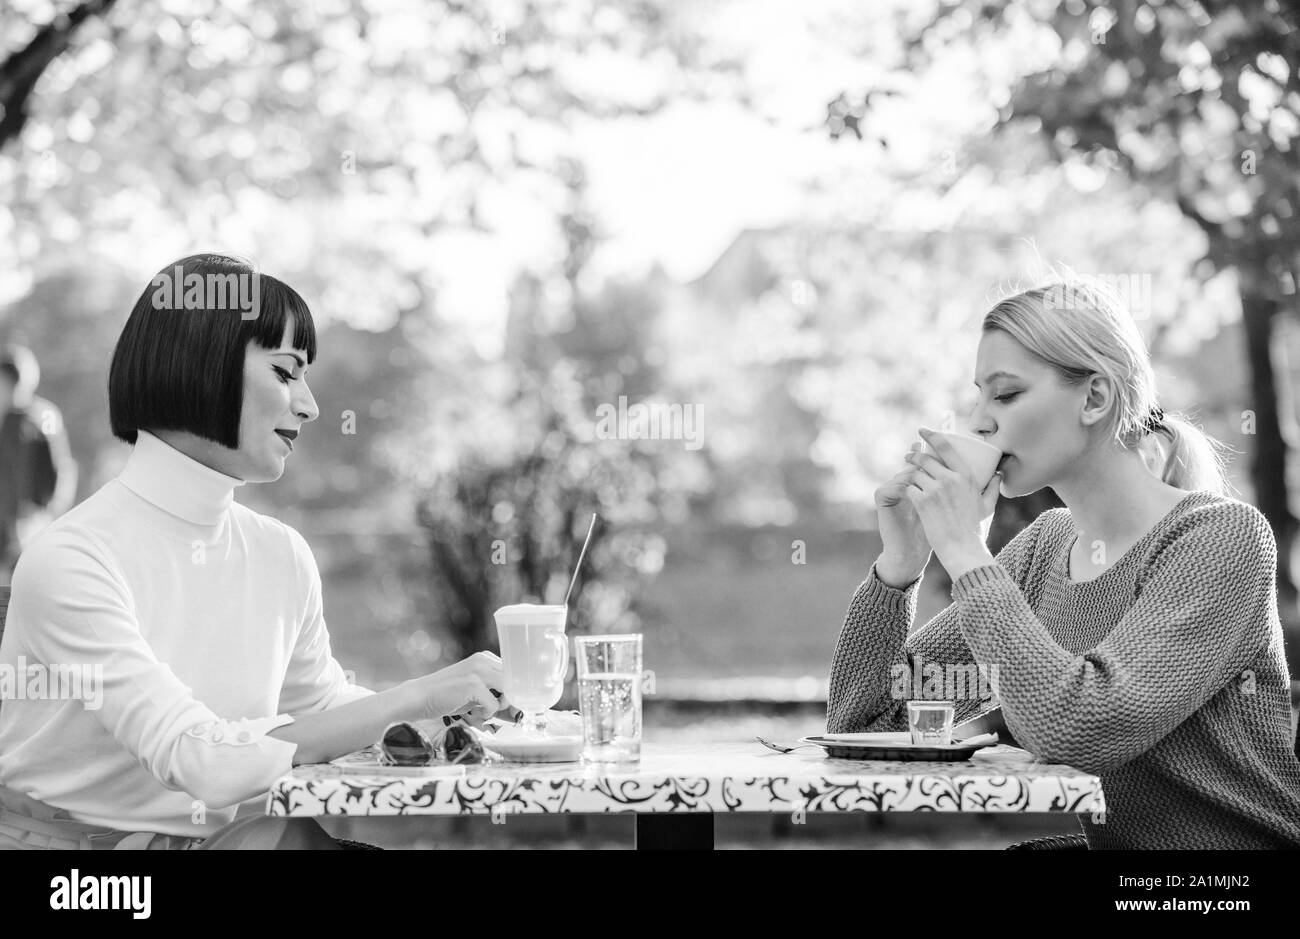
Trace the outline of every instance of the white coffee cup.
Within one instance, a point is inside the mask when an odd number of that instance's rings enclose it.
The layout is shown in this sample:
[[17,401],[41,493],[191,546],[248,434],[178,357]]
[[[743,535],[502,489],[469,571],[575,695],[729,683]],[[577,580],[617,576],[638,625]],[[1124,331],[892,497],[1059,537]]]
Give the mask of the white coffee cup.
[[[982,485],[986,485],[993,475],[1003,455],[1001,450],[981,439],[970,435],[953,432],[939,431],[930,431],[934,435],[939,436],[948,441],[970,468]],[[937,456],[928,443],[924,447],[924,452]]]

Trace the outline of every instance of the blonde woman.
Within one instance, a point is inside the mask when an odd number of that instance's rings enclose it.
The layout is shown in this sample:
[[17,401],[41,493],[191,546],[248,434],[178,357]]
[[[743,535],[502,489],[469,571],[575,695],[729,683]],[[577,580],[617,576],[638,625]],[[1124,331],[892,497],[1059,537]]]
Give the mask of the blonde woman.
[[[997,304],[984,318],[973,377],[979,393],[969,429],[1004,452],[997,475],[984,487],[949,445],[924,433],[938,455],[908,452],[904,469],[874,492],[883,549],[850,604],[833,659],[827,725],[830,732],[906,730],[905,701],[891,694],[891,667],[921,657],[925,663],[997,666],[996,691],[1007,727],[1019,744],[1046,761],[1068,764],[1101,776],[1107,809],[1104,820],[1081,819],[1089,848],[1300,848],[1300,765],[1292,745],[1288,672],[1276,599],[1277,547],[1269,524],[1259,510],[1228,495],[1218,444],[1195,427],[1161,410],[1147,350],[1133,320],[1113,296],[1074,281],[1022,292]],[[1067,507],[1044,512],[994,557],[979,534],[999,495],[1022,496],[1050,486]],[[920,579],[933,551],[952,578],[952,604],[910,635]],[[982,711],[980,700],[956,701],[958,720]]]

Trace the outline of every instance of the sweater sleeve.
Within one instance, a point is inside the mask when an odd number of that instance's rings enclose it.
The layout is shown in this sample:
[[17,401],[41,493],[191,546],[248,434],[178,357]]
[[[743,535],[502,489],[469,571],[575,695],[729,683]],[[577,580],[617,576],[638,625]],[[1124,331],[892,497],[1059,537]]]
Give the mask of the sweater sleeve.
[[[926,664],[957,667],[977,664],[959,627],[956,604],[950,605],[909,636],[923,575],[902,589],[885,585],[878,577],[874,563],[850,603],[832,660],[827,711],[827,733],[838,733],[907,730],[906,701],[916,697],[913,679],[919,674],[924,684]],[[1023,581],[1045,513],[1020,532],[997,554],[996,561],[1015,584]],[[954,721],[964,720],[987,707],[973,695],[958,700]]]
[[279,710],[291,714],[328,710],[369,696],[376,693],[350,681],[341,665],[333,656],[329,634],[323,614],[322,585],[318,567],[309,546],[298,532],[286,526],[290,534],[303,602],[303,612],[279,698]]
[[1150,748],[1241,675],[1268,640],[1276,614],[1275,586],[1277,549],[1268,521],[1257,509],[1238,501],[1188,511],[1156,544],[1138,577],[1136,600],[1099,644],[1077,656],[1060,647],[1033,613],[1016,583],[1000,568],[991,564],[968,571],[953,586],[961,631],[979,658],[999,664],[998,690],[1007,726],[1021,744],[1043,759],[1099,774],[1115,769]]
[[276,778],[290,771],[296,745],[267,735],[270,730],[294,721],[287,713],[237,721],[223,718],[197,699],[166,663],[160,661],[142,633],[128,589],[106,560],[108,551],[88,536],[49,532],[23,554],[13,578],[9,619],[28,649],[47,667],[84,670],[100,693],[83,697],[82,706],[166,788],[185,792],[215,808],[223,808],[264,792]]

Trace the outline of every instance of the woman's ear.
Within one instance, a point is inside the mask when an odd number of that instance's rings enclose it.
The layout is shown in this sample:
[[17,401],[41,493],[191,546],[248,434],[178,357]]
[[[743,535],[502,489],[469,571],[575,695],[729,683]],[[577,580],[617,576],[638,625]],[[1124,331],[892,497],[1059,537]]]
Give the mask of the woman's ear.
[[1092,373],[1084,385],[1085,395],[1082,407],[1081,418],[1085,426],[1100,422],[1106,417],[1115,400],[1113,389],[1110,379],[1101,373]]

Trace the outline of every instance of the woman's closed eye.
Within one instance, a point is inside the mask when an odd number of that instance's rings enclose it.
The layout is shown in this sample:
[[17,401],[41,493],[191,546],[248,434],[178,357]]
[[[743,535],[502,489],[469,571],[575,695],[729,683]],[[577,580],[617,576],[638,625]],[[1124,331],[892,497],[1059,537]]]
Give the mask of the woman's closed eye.
[[282,382],[287,384],[289,381],[293,380],[294,376],[284,369],[278,366],[273,366],[273,368],[280,380]]
[[999,401],[1006,401],[1010,400],[1014,398],[1020,394],[1020,392],[1013,392],[998,396],[995,396],[994,400]]

